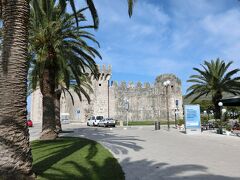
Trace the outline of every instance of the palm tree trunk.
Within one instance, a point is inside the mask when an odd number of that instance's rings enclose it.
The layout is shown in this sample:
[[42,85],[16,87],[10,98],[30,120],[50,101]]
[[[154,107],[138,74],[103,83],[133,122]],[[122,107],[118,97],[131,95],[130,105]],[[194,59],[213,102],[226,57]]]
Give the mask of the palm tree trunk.
[[55,114],[56,126],[56,130],[57,132],[61,132],[62,130],[60,118],[60,102],[61,94],[61,90],[57,90],[55,93]]
[[42,129],[42,133],[40,138],[44,140],[55,139],[56,139],[57,135],[56,131],[55,112],[55,74],[54,67],[48,66],[50,67],[46,67],[43,72],[43,77],[41,83],[41,90],[43,97],[43,116]]
[[221,117],[221,109],[218,104],[218,102],[222,99],[222,95],[221,92],[217,92],[212,98],[212,102],[214,105],[215,110],[214,117],[216,119],[220,119]]
[[27,53],[28,37],[29,5],[27,0],[1,0],[3,27],[3,46],[2,57],[0,60],[0,179],[34,179],[32,169],[32,159],[31,150],[29,142],[29,133],[26,124],[26,116],[27,114],[26,109],[27,101],[26,103],[27,89]]

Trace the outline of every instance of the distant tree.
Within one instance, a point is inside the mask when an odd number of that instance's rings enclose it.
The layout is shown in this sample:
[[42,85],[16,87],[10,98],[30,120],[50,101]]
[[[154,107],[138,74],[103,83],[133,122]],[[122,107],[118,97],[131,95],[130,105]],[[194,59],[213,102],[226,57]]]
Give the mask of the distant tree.
[[192,102],[196,101],[198,99],[203,96],[207,96],[210,95],[214,106],[215,114],[215,118],[219,119],[220,117],[220,108],[218,105],[218,103],[223,96],[223,92],[235,95],[240,94],[240,77],[236,75],[240,70],[240,69],[234,69],[230,71],[228,71],[228,70],[230,66],[233,62],[226,63],[222,60],[218,59],[216,60],[211,60],[211,62],[206,61],[205,60],[203,65],[201,65],[203,69],[204,70],[202,70],[198,68],[193,68],[194,70],[198,72],[198,74],[196,75],[192,75],[188,81],[189,82],[194,83],[187,89],[188,95],[187,93],[186,98],[191,97],[189,96],[194,96]]
[[211,100],[197,100],[192,104],[199,104],[200,106],[200,111],[202,112],[207,111],[209,114],[211,110],[214,110],[214,106]]

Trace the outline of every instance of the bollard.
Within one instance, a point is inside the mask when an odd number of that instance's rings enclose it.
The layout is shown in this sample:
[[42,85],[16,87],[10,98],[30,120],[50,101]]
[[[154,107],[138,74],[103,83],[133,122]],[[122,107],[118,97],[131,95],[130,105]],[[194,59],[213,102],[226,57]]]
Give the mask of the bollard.
[[157,125],[157,121],[155,121],[154,125],[155,123],[155,130],[159,129],[158,128]]
[[159,121],[155,121],[154,125],[155,123],[155,130],[160,130],[160,122]]

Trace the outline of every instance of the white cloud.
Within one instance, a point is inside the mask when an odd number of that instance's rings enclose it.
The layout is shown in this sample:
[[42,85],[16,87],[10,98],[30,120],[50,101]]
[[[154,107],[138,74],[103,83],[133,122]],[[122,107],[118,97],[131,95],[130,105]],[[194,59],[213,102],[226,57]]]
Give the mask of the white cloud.
[[240,10],[234,9],[232,9],[228,11],[220,14],[212,15],[207,16],[203,21],[203,28],[210,33],[212,33],[210,35],[214,37],[222,37],[220,38],[226,41],[232,41],[240,38],[240,30],[239,32],[240,26]]
[[95,2],[100,16],[100,27],[96,34],[98,39],[101,43],[103,60],[101,63],[108,64],[112,64],[114,72],[121,73],[129,73],[143,75],[155,76],[161,73],[175,73],[181,77],[185,81],[192,72],[192,67],[197,67],[201,64],[203,60],[209,60],[219,57],[226,60],[237,60],[240,55],[240,10],[234,4],[235,0],[179,0],[157,1],[139,0],[137,1],[132,18],[129,18],[127,12],[127,0],[112,1],[106,0],[100,0]]
[[206,44],[211,44],[219,50],[225,57],[232,58],[236,58],[240,57],[240,50],[239,52],[240,44],[240,10],[236,9],[231,9],[227,11],[220,14],[210,15],[206,17],[205,18],[202,22],[202,26],[207,33],[208,37],[206,40]]
[[208,14],[214,14],[222,11],[226,8],[226,4],[228,3],[232,0],[183,0],[185,1],[177,0],[169,0],[169,5],[173,14],[175,18],[182,19],[187,19],[187,21],[189,21],[204,17],[205,16]]

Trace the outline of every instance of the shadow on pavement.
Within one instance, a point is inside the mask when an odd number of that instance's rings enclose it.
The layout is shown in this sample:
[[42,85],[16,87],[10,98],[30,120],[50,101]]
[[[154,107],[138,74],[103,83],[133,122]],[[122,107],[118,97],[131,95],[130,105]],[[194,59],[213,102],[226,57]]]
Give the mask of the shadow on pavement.
[[[199,165],[193,164],[173,165],[166,163],[157,163],[157,164],[152,161],[149,161],[145,159],[143,160],[135,161],[131,161],[128,157],[121,162],[120,163],[124,169],[123,169],[125,172],[125,176],[129,179],[154,180],[162,180],[160,179],[169,180],[178,180],[182,179],[197,180],[238,180],[240,179],[240,177],[231,177],[209,173],[207,167]],[[143,168],[144,166],[144,170],[140,170]]]
[[73,133],[75,131],[60,131],[59,134],[68,133]]
[[128,153],[128,149],[131,149],[135,151],[139,151],[139,150],[143,149],[143,148],[135,143],[137,141],[144,141],[135,137],[137,136],[128,136],[120,137],[113,132],[108,129],[100,129],[96,128],[92,127],[94,128],[80,128],[70,129],[75,132],[74,133],[70,133],[62,135],[62,136],[77,137],[82,137],[90,139],[97,141],[101,143],[106,147],[110,149],[113,153],[118,154],[126,154]]

